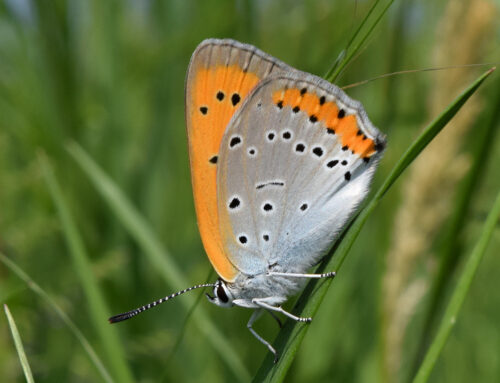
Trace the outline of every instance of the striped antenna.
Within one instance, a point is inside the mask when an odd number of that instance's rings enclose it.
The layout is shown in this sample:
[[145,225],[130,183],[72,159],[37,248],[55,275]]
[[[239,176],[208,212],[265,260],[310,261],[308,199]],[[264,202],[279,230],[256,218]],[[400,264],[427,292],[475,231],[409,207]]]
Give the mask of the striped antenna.
[[207,287],[215,287],[217,284],[200,284],[180,291],[143,306],[127,312],[110,317],[108,320],[111,323],[115,323],[123,321],[131,318],[149,309],[180,295],[195,289]]

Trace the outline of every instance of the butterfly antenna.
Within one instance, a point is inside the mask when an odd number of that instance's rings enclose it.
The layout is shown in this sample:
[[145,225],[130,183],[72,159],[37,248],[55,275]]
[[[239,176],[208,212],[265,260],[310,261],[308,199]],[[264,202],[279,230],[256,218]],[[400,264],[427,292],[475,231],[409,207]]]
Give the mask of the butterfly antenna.
[[123,321],[131,318],[145,311],[180,295],[195,289],[207,287],[214,287],[216,284],[198,284],[200,285],[193,286],[170,295],[155,301],[148,304],[127,312],[110,317],[108,320],[111,323],[115,323]]

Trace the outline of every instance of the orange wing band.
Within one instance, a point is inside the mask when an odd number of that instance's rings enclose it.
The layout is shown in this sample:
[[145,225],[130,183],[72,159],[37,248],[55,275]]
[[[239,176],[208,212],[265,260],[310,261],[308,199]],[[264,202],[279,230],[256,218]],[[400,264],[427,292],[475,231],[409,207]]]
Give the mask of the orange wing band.
[[355,115],[346,115],[344,111],[339,109],[336,103],[332,101],[326,103],[324,97],[318,97],[316,94],[293,88],[285,90],[273,92],[273,102],[282,105],[283,107],[288,106],[297,111],[301,111],[308,114],[310,119],[316,121],[321,121],[325,124],[327,128],[332,130],[340,137],[342,146],[346,146],[349,150],[363,158],[368,158],[376,153],[375,142],[364,134],[358,126]]
[[191,95],[191,99],[187,100],[191,105],[188,119],[192,125],[190,140],[190,154],[193,189],[199,229],[203,244],[208,257],[216,271],[225,281],[233,281],[238,272],[225,253],[224,247],[221,240],[217,205],[216,166],[220,143],[227,125],[248,94],[260,80],[256,74],[242,70],[237,64],[232,66],[219,66],[212,68],[202,68],[195,73]]

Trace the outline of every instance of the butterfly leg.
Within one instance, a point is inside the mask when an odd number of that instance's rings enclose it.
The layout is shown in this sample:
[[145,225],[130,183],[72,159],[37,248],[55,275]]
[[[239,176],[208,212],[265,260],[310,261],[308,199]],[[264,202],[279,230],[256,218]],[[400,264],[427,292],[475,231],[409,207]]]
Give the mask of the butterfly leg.
[[263,344],[267,347],[274,356],[274,363],[276,363],[278,359],[278,355],[276,351],[271,345],[271,344],[261,337],[252,327],[254,322],[261,316],[262,312],[263,312],[261,308],[254,310],[247,324],[247,327],[252,334]]
[[282,323],[278,316],[273,313],[273,311],[267,310],[266,310],[276,321],[277,322],[279,327],[282,328]]
[[301,322],[311,322],[313,318],[309,317],[299,317],[292,314],[286,311],[280,306],[277,307],[267,303],[265,300],[267,298],[253,298],[252,302],[261,307],[265,309],[274,311],[279,312],[288,317],[296,321]]
[[336,272],[331,272],[319,274],[311,274],[295,273],[273,272],[271,271],[266,274],[269,276],[280,276],[287,277],[308,278],[312,278],[316,279],[327,278],[332,278],[336,276]]

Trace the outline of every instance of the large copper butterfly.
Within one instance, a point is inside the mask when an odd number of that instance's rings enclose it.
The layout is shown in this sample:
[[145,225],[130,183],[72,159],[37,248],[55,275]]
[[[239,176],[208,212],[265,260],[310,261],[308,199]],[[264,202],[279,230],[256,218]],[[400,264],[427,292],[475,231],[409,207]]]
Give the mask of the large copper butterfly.
[[248,323],[249,330],[277,357],[274,347],[255,332],[252,325],[263,311],[278,312],[296,321],[310,322],[311,318],[298,317],[281,308],[281,304],[300,290],[307,279],[333,277],[336,273],[310,274],[309,269],[320,261],[333,244],[338,234],[367,194],[372,177],[385,146],[385,138],[370,122],[361,104],[351,99],[338,87],[318,77],[295,69],[252,46],[232,40],[209,39],[202,42],[193,53],[186,78],[186,119],[194,199],[199,228],[205,251],[220,278],[213,284],[198,285],[171,295],[135,310],[110,318],[111,323],[124,320],[187,291],[201,287],[213,286],[213,296],[206,294],[211,302],[222,307],[240,306],[255,309]]

